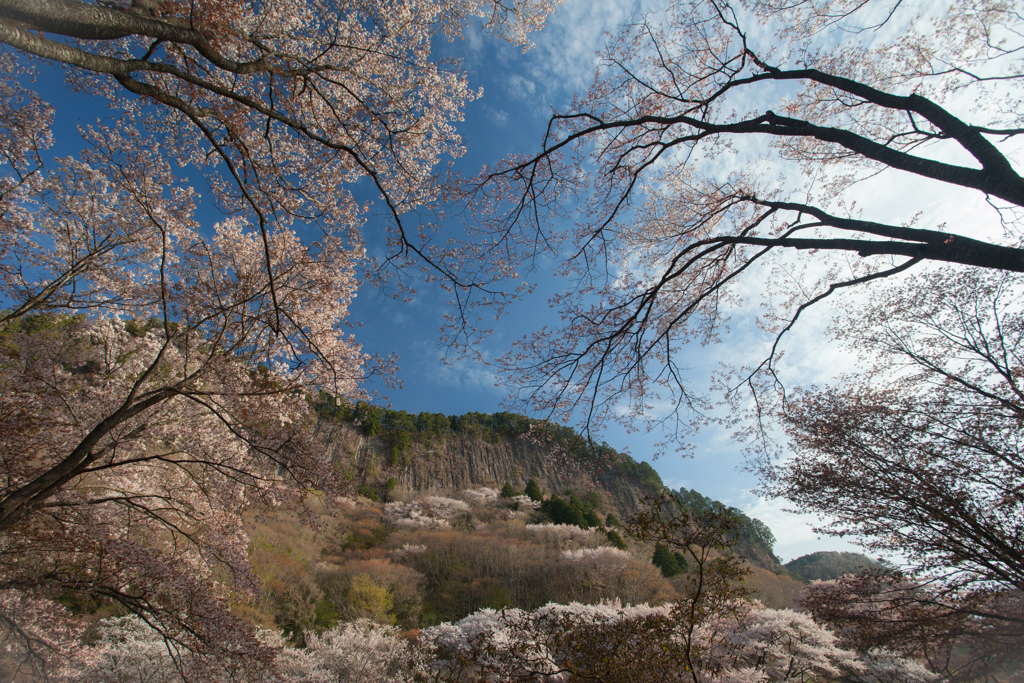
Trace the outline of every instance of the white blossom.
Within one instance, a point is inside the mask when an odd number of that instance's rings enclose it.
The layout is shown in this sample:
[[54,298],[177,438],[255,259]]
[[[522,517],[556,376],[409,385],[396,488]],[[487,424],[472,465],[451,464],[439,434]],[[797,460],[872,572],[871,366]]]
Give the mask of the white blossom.
[[585,530],[575,525],[561,524],[557,525],[549,524],[533,524],[524,526],[539,542],[561,545],[572,543],[583,543],[589,541],[593,535],[593,530]]
[[492,503],[497,500],[500,495],[498,490],[486,487],[480,487],[475,489],[469,489],[461,491],[459,495],[471,503],[480,504]]
[[512,503],[517,504],[520,510],[526,509],[535,510],[539,509],[542,505],[542,501],[537,501],[525,495],[518,495],[511,499]]

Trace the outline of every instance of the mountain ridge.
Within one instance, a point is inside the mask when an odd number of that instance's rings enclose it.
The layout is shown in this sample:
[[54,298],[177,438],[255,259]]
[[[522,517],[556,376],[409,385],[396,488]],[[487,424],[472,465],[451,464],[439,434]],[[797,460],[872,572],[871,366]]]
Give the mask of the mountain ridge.
[[[484,486],[500,490],[507,483],[521,493],[532,478],[548,494],[584,494],[594,491],[599,495],[601,513],[624,521],[641,509],[643,498],[651,498],[667,490],[654,468],[603,443],[588,442],[572,429],[509,413],[468,413],[459,417],[424,412],[416,415],[361,403],[350,406],[323,400],[318,406],[319,419],[314,432],[335,464],[345,469],[362,494],[372,499],[386,499],[402,493],[444,493]],[[772,548],[774,537],[766,525],[731,507],[745,525],[734,551],[746,557],[752,564],[776,573],[784,571]],[[726,506],[695,491],[671,491],[679,501],[697,512],[711,505]]]

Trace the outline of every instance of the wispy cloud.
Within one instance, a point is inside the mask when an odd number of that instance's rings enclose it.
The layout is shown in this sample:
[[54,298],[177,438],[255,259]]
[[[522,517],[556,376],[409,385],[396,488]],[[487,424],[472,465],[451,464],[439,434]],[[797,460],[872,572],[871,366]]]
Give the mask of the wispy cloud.
[[496,386],[498,376],[489,367],[469,360],[455,360],[444,366],[435,366],[428,374],[430,379],[440,386],[452,389],[466,391],[483,391],[491,393],[497,396],[503,396],[503,390]]
[[776,538],[775,552],[784,563],[803,555],[826,550],[857,552],[864,552],[861,548],[839,538],[822,536],[813,530],[812,525],[821,523],[816,517],[809,515],[801,515],[786,511],[787,504],[783,500],[749,496],[751,497],[739,507],[749,516],[760,520],[769,526]]

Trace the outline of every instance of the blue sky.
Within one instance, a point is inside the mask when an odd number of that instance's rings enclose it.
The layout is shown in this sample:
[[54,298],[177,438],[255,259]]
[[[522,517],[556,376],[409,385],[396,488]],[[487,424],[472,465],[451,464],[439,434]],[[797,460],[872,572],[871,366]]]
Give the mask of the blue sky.
[[[473,88],[483,87],[483,97],[469,104],[459,129],[468,152],[457,164],[464,173],[475,174],[483,164],[493,164],[510,153],[536,151],[552,108],[566,108],[574,93],[584,92],[592,80],[606,33],[636,14],[640,4],[631,0],[568,0],[553,14],[545,30],[533,36],[535,46],[527,52],[492,38],[477,25],[469,26],[463,40],[436,43],[437,56],[460,58]],[[430,285],[421,287],[413,302],[400,302],[373,288],[362,287],[351,313],[363,326],[356,333],[366,352],[400,355],[402,389],[390,391],[387,398],[396,409],[453,414],[502,411],[506,391],[497,386],[493,366],[458,359],[446,366],[438,339],[449,296]],[[776,551],[784,561],[815,550],[847,550],[856,548],[835,538],[817,538],[803,518],[783,512],[784,503],[759,499],[750,493],[757,479],[744,470],[741,449],[724,430],[711,428],[694,436],[692,459],[669,453],[652,463],[668,486],[690,488],[739,508],[769,524],[778,539]],[[546,298],[564,284],[550,275],[551,266],[542,263],[532,279],[541,285],[538,293],[512,307],[481,348],[486,359],[495,359],[509,348],[512,340],[544,324],[557,323]],[[74,127],[108,114],[104,104],[67,93],[58,72],[41,67],[38,85],[43,97],[57,106],[55,129],[59,155],[71,153],[80,142]],[[687,365],[692,367],[695,388],[704,389],[719,363],[762,352],[767,342],[740,318],[733,334],[712,348],[695,345]],[[825,345],[826,312],[814,312],[792,338],[802,364],[816,358],[816,367],[840,368],[844,361]],[[601,436],[613,447],[627,449],[637,459],[650,461],[656,436],[613,427]],[[366,228],[368,251],[380,255],[382,226],[372,214]],[[793,376],[798,383],[815,371],[798,367]],[[73,96],[75,107],[65,106]]]
[[[473,88],[483,87],[484,97],[467,105],[465,121],[458,127],[468,152],[457,164],[466,173],[476,173],[483,164],[493,164],[510,153],[528,153],[537,149],[552,108],[565,108],[575,92],[583,92],[592,80],[606,33],[634,15],[640,5],[630,0],[569,0],[555,12],[544,31],[533,36],[535,46],[525,53],[471,26],[463,40],[435,45],[439,55],[461,58]],[[434,287],[421,287],[413,303],[396,301],[383,293],[364,287],[351,312],[364,325],[357,334],[367,352],[400,354],[402,389],[387,392],[395,409],[459,414],[469,411],[494,412],[502,410],[507,391],[497,385],[493,366],[462,360],[446,365],[437,339],[448,297]],[[839,539],[817,537],[808,524],[809,519],[783,512],[784,502],[759,499],[749,491],[757,484],[755,476],[743,470],[741,448],[724,430],[711,428],[695,435],[693,458],[671,453],[651,462],[668,486],[691,488],[735,506],[769,524],[778,539],[776,551],[785,561],[815,550],[857,550]],[[540,282],[539,292],[512,307],[483,345],[484,358],[493,360],[508,349],[513,339],[544,324],[558,323],[547,304],[547,296],[563,285],[542,265],[530,280]],[[696,388],[703,389],[720,362],[763,349],[766,341],[741,321],[733,335],[714,348],[693,347],[691,365]],[[635,458],[650,461],[658,437],[613,426],[602,435],[613,448],[627,448]],[[825,317],[808,315],[808,324],[800,331],[801,345],[823,345]],[[368,227],[370,253],[374,253],[372,219]]]
[[[552,16],[544,30],[532,37],[536,45],[524,54],[471,26],[464,40],[436,45],[439,56],[461,58],[473,88],[483,87],[485,96],[467,106],[465,121],[458,127],[469,153],[458,162],[464,173],[472,174],[511,153],[536,153],[552,108],[566,109],[574,93],[583,93],[592,81],[606,33],[637,15],[641,4],[633,0],[567,0]],[[425,287],[411,304],[398,303],[369,290],[362,292],[352,313],[365,325],[359,334],[368,352],[397,352],[401,355],[403,389],[389,394],[398,409],[454,414],[469,411],[493,412],[501,410],[506,391],[495,385],[494,369],[489,365],[460,361],[446,367],[437,340],[447,296]],[[755,476],[745,470],[742,449],[724,428],[710,427],[691,437],[693,458],[668,453],[652,463],[668,486],[690,488],[739,508],[770,525],[778,540],[775,551],[785,561],[816,550],[860,550],[843,539],[819,536],[810,528],[816,519],[787,513],[785,501],[759,499],[750,492],[758,484]],[[967,231],[973,236],[998,242],[1005,238],[997,213],[977,194],[890,169],[871,175],[843,194],[850,207],[865,207],[865,217],[882,216],[887,221]],[[831,341],[827,333],[837,304],[872,295],[867,287],[848,290],[805,312],[798,324],[786,337],[777,366],[787,387],[827,384],[858,368],[858,360]],[[744,305],[734,311],[732,331],[717,345],[688,347],[687,365],[696,391],[707,390],[711,373],[725,364],[737,366],[762,361],[773,339],[755,327],[752,317],[773,293],[766,291],[765,274],[752,271],[735,288]],[[493,360],[509,349],[512,340],[545,324],[556,324],[546,298],[564,285],[542,266],[530,279],[539,283],[538,293],[510,309],[481,348],[485,358]],[[658,437],[614,427],[600,436],[611,445],[648,462]],[[968,92],[951,94],[943,103],[954,113],[973,119],[979,114],[977,101]],[[884,42],[894,40],[907,24],[893,21],[878,30],[858,35],[858,40]],[[922,153],[947,162],[966,163],[963,150],[935,145]],[[772,42],[771,28],[752,23],[748,35],[757,50]],[[907,6],[903,21],[912,21],[918,11],[941,13],[944,3]],[[713,173],[731,173],[735,158],[724,155],[714,161]],[[818,36],[826,45],[856,39],[846,32]],[[789,93],[771,92],[773,104]],[[1013,158],[1024,150],[1005,146]],[[771,106],[746,102],[739,108]],[[895,278],[873,286],[896,285]],[[759,144],[744,139],[738,146]],[[800,269],[797,259],[785,263]]]

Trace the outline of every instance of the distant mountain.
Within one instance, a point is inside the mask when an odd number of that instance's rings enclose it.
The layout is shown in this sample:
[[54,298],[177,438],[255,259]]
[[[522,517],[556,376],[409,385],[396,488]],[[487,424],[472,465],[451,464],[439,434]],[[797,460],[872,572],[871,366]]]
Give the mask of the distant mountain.
[[823,551],[802,556],[783,565],[791,576],[806,583],[812,580],[828,580],[835,579],[847,574],[856,573],[864,569],[882,568],[882,564],[862,554],[849,552]]
[[[362,403],[338,406],[332,401],[320,402],[317,432],[336,464],[348,468],[363,496],[383,500],[402,492],[431,492],[441,494],[482,486],[500,489],[507,483],[520,494],[532,478],[548,494],[588,494],[602,518],[612,514],[623,522],[640,509],[642,499],[666,490],[660,476],[647,462],[639,462],[604,443],[589,442],[572,429],[509,413],[470,413],[456,417],[432,413],[411,414]],[[772,551],[774,537],[766,525],[733,509],[745,524],[736,551],[760,567],[776,572],[782,568]],[[697,511],[711,505],[725,506],[698,493],[682,489],[673,493],[683,504]]]

